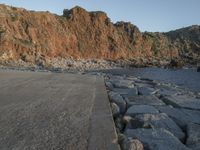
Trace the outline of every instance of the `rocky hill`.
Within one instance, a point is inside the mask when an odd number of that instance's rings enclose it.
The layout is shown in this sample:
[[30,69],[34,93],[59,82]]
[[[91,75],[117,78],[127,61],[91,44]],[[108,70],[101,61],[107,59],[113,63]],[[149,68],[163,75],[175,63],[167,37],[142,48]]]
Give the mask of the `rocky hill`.
[[64,10],[62,17],[48,12],[42,12],[28,11],[22,8],[17,8],[4,5],[0,5],[0,62],[2,63],[19,60],[25,62],[29,62],[37,64],[43,62],[48,62],[49,59],[58,58],[63,58],[84,59],[93,58],[115,60],[121,59],[124,60],[131,60],[145,59],[149,61],[160,60],[169,60],[172,58],[176,58],[182,60],[191,60],[190,62],[198,61],[200,54],[200,26],[193,26],[165,33],[154,33],[146,32],[142,33],[135,25],[125,22],[112,23],[104,12],[88,12],[84,9],[80,7],[76,7],[69,10]]
[[189,61],[189,63],[195,62],[200,60],[200,26],[196,25],[194,25],[189,27],[188,27],[165,33],[163,34],[165,35],[169,38],[171,39],[172,43],[179,51],[179,56],[187,61]]

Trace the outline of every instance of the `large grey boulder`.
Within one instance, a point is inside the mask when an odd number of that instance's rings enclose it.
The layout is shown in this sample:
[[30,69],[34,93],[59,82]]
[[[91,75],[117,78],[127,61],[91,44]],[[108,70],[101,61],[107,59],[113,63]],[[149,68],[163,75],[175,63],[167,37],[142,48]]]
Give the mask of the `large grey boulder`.
[[155,90],[156,92],[156,89],[151,87],[147,87],[146,86],[142,87],[139,87],[138,90],[140,95],[151,95]]
[[126,113],[127,116],[134,116],[138,114],[152,114],[159,113],[159,112],[155,107],[147,105],[134,105],[130,107],[129,107]]
[[187,146],[192,148],[193,149],[200,149],[200,125],[198,124],[190,123],[189,125],[188,123],[187,129],[187,133],[188,137],[186,143]]
[[160,89],[159,94],[164,96],[169,95],[175,95],[180,92],[178,88],[174,88],[170,86],[168,86],[158,83],[157,88]]
[[164,102],[155,96],[153,95],[146,96],[140,95],[136,96],[129,97],[125,99],[127,102],[128,106],[135,105],[150,105],[154,106],[165,105],[165,103],[162,103]]
[[142,129],[132,129],[126,130],[125,134],[128,138],[129,137],[135,138],[142,142],[143,146],[144,144],[144,149],[153,150],[189,150],[186,146],[179,141],[172,133],[164,129],[144,129],[140,128]]
[[112,81],[113,86],[116,88],[133,88],[134,86],[133,81],[129,80],[110,80],[111,83]]
[[126,77],[121,75],[109,75],[110,81],[124,80]]
[[162,99],[165,103],[171,105],[175,107],[187,108],[189,109],[200,110],[200,99],[195,98],[187,95],[172,95],[168,96],[163,96]]
[[161,112],[165,113],[183,129],[185,130],[188,123],[195,123],[200,124],[200,111],[191,110],[187,109],[175,108],[167,106],[156,106],[157,109]]
[[115,92],[111,92],[113,91],[109,92],[109,95],[110,101],[115,103],[116,104],[117,104],[120,109],[120,113],[123,113],[121,114],[125,113],[126,109],[126,103],[121,95]]
[[132,88],[114,88],[113,91],[118,93],[124,97],[129,97],[138,95],[138,91],[136,87]]
[[[143,128],[147,127],[155,129],[162,128],[167,130],[174,134],[176,137],[183,141],[185,137],[185,135],[182,131],[173,120],[168,117],[165,113],[160,113],[158,114],[144,114],[136,115],[133,119],[129,121],[128,125],[126,127],[127,129],[136,128]],[[138,126],[138,125],[142,125],[143,126]]]

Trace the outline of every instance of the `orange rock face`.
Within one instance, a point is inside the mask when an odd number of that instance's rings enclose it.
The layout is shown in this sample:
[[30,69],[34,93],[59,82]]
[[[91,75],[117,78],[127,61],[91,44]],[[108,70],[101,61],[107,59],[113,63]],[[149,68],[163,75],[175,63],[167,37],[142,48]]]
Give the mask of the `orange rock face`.
[[120,22],[113,24],[104,12],[88,12],[82,8],[76,7],[70,10],[63,10],[63,16],[54,15],[48,12],[40,12],[28,11],[24,9],[6,6],[7,5],[0,5],[0,59],[4,61],[9,60],[16,60],[20,59],[27,62],[34,62],[38,59],[54,58],[58,57],[67,58],[95,58],[110,59],[114,60],[119,59],[132,59],[140,57],[150,58],[154,57],[163,58],[179,57],[180,45],[175,45],[169,36],[161,33],[143,33],[135,26],[129,23]]

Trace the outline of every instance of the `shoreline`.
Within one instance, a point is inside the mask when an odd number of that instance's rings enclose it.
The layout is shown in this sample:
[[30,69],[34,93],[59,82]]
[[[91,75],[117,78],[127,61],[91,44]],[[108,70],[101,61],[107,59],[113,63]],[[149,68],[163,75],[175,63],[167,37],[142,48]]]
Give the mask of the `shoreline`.
[[7,68],[19,70],[28,70],[39,71],[37,70],[44,71],[56,71],[60,72],[65,71],[70,71],[83,72],[92,70],[113,69],[119,68],[123,69],[123,68],[127,69],[138,68],[152,68],[173,69],[189,69],[198,67],[192,64],[178,64],[178,61],[173,62],[172,60],[172,64],[169,60],[159,61],[151,61],[143,59],[136,60],[132,61],[128,60],[115,60],[95,59],[77,59],[79,60],[72,59],[56,58],[54,59],[43,60],[39,60],[36,62],[26,62],[21,60],[13,61],[6,61],[0,62],[0,68]]

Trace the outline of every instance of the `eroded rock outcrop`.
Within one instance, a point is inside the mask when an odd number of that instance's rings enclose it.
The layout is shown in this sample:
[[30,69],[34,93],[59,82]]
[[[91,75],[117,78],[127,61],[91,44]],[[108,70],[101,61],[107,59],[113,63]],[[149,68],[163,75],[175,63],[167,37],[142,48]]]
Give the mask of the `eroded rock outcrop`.
[[[48,64],[50,59],[55,58],[71,58],[75,59],[80,58],[84,59],[89,58],[108,59],[115,60],[119,59],[128,60],[137,60],[140,64],[144,63],[155,64],[159,63],[159,61],[168,60],[172,58],[189,57],[195,58],[196,61],[199,57],[200,41],[199,35],[200,26],[194,26],[184,29],[166,33],[152,33],[148,32],[142,33],[134,24],[123,22],[118,22],[113,24],[104,12],[88,12],[84,9],[80,7],[75,7],[69,10],[64,10],[62,17],[48,12],[38,12],[30,11],[20,8],[11,7],[4,5],[0,5],[0,58],[1,64],[11,60],[20,60],[38,65],[43,65]],[[187,49],[187,53],[183,52]]]

